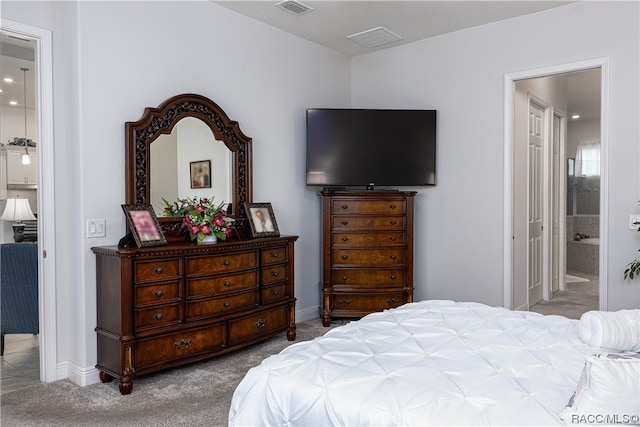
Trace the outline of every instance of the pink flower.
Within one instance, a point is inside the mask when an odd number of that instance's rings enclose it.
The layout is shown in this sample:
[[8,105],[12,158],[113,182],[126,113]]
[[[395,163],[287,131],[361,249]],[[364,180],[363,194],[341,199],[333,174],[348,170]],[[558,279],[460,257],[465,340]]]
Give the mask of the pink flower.
[[201,228],[202,233],[205,235],[209,235],[211,233],[211,229],[209,225],[202,225]]
[[190,232],[192,235],[196,235],[200,231],[198,226],[197,225],[195,226],[191,226],[190,228]]
[[225,235],[228,237],[230,237],[232,232],[232,229],[231,228],[227,228],[226,230],[225,228]]
[[225,226],[225,222],[223,217],[219,216],[217,216],[213,218],[213,222],[216,226],[220,227],[224,227]]

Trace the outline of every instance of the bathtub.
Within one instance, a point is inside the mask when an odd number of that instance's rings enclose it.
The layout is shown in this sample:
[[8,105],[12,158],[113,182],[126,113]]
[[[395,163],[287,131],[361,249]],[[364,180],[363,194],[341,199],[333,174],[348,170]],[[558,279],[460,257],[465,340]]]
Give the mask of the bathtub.
[[567,269],[594,275],[599,275],[599,238],[588,238],[577,241],[571,241],[567,242]]

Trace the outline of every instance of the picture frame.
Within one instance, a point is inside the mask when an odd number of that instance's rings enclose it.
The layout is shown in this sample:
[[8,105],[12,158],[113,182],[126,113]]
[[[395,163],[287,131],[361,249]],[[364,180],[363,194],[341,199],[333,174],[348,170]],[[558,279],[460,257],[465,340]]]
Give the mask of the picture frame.
[[244,203],[245,208],[253,237],[278,237],[280,235],[276,220],[271,203]]
[[130,232],[138,247],[159,246],[168,244],[167,242],[156,215],[152,206],[143,204],[134,204],[132,205],[125,204],[121,205],[128,223]]
[[190,187],[193,189],[208,188],[212,188],[211,181],[211,160],[201,160],[197,161],[190,162]]

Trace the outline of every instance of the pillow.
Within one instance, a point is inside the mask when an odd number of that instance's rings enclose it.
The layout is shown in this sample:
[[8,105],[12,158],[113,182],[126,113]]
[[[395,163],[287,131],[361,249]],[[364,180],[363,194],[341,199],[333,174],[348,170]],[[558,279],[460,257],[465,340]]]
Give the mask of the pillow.
[[614,354],[600,354],[588,356],[576,390],[569,402],[567,407],[560,415],[563,420],[576,424],[636,424],[640,422],[640,353],[627,352]]
[[636,352],[640,351],[640,309],[634,310],[621,310],[616,312],[596,311],[591,311],[584,313],[581,317],[579,324],[579,336],[582,341],[589,346],[621,351],[631,351]]

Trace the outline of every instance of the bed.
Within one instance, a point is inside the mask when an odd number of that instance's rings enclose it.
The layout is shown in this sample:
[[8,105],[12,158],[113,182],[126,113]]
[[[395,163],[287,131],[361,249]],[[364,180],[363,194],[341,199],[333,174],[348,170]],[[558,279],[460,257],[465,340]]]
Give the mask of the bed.
[[240,426],[271,426],[294,425],[306,426],[433,425],[566,425],[560,416],[575,390],[587,356],[602,350],[583,344],[578,335],[579,321],[559,316],[545,316],[529,312],[519,312],[480,304],[430,300],[407,304],[399,308],[373,314],[329,331],[323,336],[310,341],[297,343],[270,357],[248,372],[235,391],[231,404],[228,424]]

